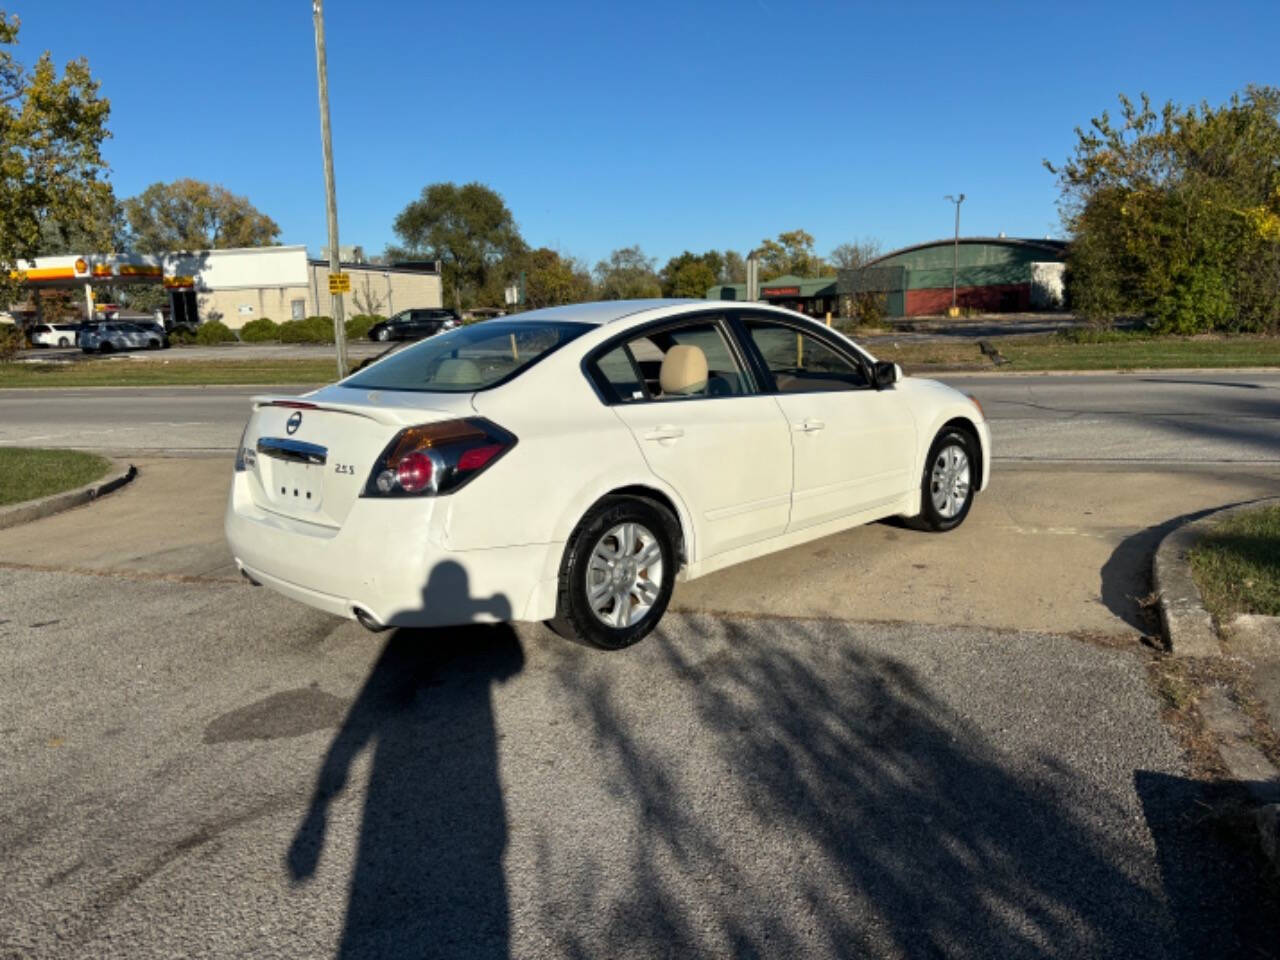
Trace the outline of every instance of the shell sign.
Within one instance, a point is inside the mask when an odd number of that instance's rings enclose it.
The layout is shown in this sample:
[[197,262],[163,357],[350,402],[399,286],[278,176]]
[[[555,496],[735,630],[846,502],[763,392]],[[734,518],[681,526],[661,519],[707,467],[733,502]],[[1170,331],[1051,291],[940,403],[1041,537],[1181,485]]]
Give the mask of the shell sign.
[[74,265],[75,271],[77,276],[88,274],[89,266],[85,258],[81,257],[75,260]]

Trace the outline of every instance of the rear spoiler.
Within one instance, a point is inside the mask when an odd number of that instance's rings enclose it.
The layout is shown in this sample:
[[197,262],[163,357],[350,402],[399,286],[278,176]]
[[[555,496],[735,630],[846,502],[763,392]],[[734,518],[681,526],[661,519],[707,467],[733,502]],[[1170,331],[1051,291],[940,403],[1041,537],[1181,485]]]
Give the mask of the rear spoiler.
[[410,426],[436,419],[450,419],[459,415],[443,411],[428,411],[421,408],[401,408],[353,402],[313,401],[303,397],[262,395],[251,398],[254,411],[266,407],[278,407],[303,411],[311,410],[338,413],[356,416],[384,425],[396,427]]

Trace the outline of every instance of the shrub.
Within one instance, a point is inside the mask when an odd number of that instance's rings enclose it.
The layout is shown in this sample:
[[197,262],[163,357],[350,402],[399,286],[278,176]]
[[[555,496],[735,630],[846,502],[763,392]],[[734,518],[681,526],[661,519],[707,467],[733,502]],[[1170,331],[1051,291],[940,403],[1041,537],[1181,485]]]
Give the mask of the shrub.
[[279,326],[268,318],[264,317],[249,321],[238,331],[241,342],[274,342],[280,339]]
[[196,342],[196,336],[194,330],[188,327],[175,327],[168,332],[170,345],[175,344],[188,345]]
[[12,360],[20,349],[24,346],[22,334],[14,324],[0,324],[0,362],[7,362]]
[[197,329],[194,338],[196,343],[202,345],[212,345],[231,342],[235,342],[237,338],[234,332],[219,320],[209,320],[200,325]]
[[333,323],[331,318],[326,316],[310,316],[302,320],[289,321],[279,326],[279,340],[284,343],[334,343]]
[[366,338],[372,326],[387,319],[381,315],[371,314],[358,314],[347,319],[344,326],[347,339],[349,340]]

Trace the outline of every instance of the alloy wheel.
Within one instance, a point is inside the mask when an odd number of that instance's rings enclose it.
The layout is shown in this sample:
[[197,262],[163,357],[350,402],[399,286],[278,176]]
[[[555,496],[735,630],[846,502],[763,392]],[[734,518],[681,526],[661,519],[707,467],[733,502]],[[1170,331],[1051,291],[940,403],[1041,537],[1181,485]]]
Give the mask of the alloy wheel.
[[930,480],[930,490],[933,506],[942,517],[949,520],[957,516],[963,508],[970,495],[971,475],[969,459],[964,449],[957,444],[948,444],[938,451],[933,462]]
[[662,593],[664,559],[661,545],[654,533],[640,523],[626,522],[611,528],[602,535],[592,550],[586,573],[586,593],[588,602],[595,616],[607,626],[617,629],[632,626],[644,618]]

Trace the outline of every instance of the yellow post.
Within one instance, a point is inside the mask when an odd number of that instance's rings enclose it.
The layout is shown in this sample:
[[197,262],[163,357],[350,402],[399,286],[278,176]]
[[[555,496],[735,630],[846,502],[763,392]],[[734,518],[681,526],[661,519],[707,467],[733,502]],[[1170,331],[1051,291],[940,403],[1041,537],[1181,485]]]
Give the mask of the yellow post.
[[832,315],[831,311],[827,311],[825,319],[826,320],[826,324],[829,328],[832,323]]
[[796,335],[797,357],[797,369],[803,369],[803,342],[801,334],[797,333]]
[[511,349],[514,363],[519,361],[518,352],[515,335],[511,332],[510,337]]

